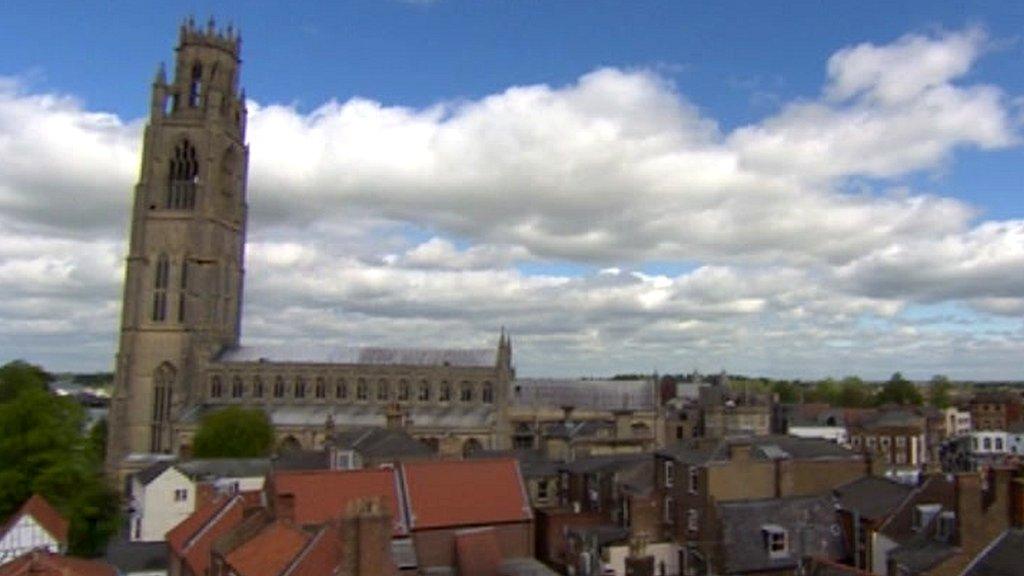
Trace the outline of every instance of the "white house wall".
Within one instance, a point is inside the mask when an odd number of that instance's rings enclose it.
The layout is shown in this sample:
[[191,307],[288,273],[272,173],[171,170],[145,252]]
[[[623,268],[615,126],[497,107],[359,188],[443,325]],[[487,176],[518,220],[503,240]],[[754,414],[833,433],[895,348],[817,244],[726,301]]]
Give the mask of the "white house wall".
[[60,543],[31,516],[25,515],[16,522],[0,540],[0,564],[17,557],[34,549],[44,548],[55,553],[63,552]]
[[[137,538],[132,525],[133,540],[151,542],[164,540],[167,532],[186,518],[196,509],[196,490],[193,481],[173,467],[165,471],[148,485],[144,487],[144,491],[137,501],[141,506],[137,513],[141,521],[140,532]],[[175,490],[187,490],[186,497],[180,501],[175,501]]]

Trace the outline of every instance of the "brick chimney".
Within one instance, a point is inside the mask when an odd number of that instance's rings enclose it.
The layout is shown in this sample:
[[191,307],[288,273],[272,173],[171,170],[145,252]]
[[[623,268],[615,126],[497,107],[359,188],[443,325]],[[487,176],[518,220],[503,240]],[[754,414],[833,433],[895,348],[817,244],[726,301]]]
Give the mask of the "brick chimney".
[[390,555],[391,535],[391,515],[377,498],[355,500],[349,503],[339,523],[339,538],[341,539],[342,565],[341,576],[375,576],[388,573],[393,568]]
[[295,498],[294,494],[279,494],[275,501],[275,515],[277,519],[289,523],[294,523],[295,519]]
[[959,546],[973,556],[1009,526],[1011,513],[1010,505],[1012,469],[995,469],[988,472],[957,474],[955,487],[957,523],[959,530]]

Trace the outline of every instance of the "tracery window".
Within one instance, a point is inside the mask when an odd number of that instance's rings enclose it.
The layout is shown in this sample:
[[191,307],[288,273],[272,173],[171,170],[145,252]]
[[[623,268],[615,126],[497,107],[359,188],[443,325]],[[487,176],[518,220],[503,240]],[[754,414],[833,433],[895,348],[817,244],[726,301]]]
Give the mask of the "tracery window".
[[398,386],[397,399],[400,401],[408,401],[410,398],[410,386],[407,380],[399,380]]
[[356,394],[357,400],[364,401],[368,399],[369,395],[368,385],[364,379],[360,379],[357,381],[357,385]]
[[162,322],[166,320],[167,298],[167,291],[169,280],[169,274],[170,270],[169,259],[166,254],[160,254],[157,259],[155,269],[153,306],[152,310],[151,319],[156,322]]
[[242,378],[239,376],[235,376],[232,381],[232,385],[231,394],[232,398],[241,398],[244,393],[244,384]]
[[294,385],[294,398],[305,398],[306,387],[306,383],[303,377],[300,376],[296,378]]
[[188,278],[188,265],[187,258],[183,258],[180,270],[179,285],[178,314],[177,321],[180,323],[184,323],[186,319],[186,301]]
[[264,394],[264,387],[262,379],[260,376],[255,376],[253,380],[253,396],[257,398],[262,398]]
[[482,389],[481,394],[481,398],[484,403],[488,404],[492,404],[494,401],[494,388],[492,383],[488,381],[484,383]]
[[194,108],[199,106],[201,97],[202,87],[202,67],[200,63],[196,62],[193,66],[191,76],[191,81],[189,87],[189,91],[188,102],[189,106]]
[[438,397],[439,401],[446,402],[451,401],[452,397],[452,388],[450,383],[446,381],[443,381],[440,386]]
[[277,376],[275,380],[273,392],[273,396],[276,398],[284,398],[285,385],[283,377]]
[[389,398],[389,385],[387,381],[382,379],[378,382],[377,393],[377,401],[387,401]]
[[211,379],[210,396],[213,398],[219,398],[223,396],[223,385],[222,381],[220,377],[215,375]]
[[418,400],[425,402],[430,400],[431,393],[430,392],[430,385],[427,380],[423,380],[419,383]]
[[339,379],[336,383],[335,390],[335,397],[338,399],[346,399],[348,395],[348,389],[346,381],[343,379]]
[[473,398],[473,388],[471,383],[465,381],[461,383],[460,392],[460,401],[465,403],[472,402]]
[[199,164],[195,147],[185,138],[175,148],[170,162],[168,191],[165,202],[165,208],[179,210],[195,208],[196,190],[198,180]]
[[315,397],[318,399],[324,399],[326,396],[326,385],[325,381],[323,377],[317,377],[316,381],[315,392]]

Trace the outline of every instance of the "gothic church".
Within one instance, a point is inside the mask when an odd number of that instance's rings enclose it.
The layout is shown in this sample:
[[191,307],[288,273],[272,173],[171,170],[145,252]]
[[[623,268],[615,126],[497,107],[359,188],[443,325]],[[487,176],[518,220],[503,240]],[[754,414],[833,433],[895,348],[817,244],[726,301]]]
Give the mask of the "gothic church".
[[145,129],[139,182],[135,186],[114,391],[110,414],[108,470],[121,476],[144,466],[158,454],[189,454],[192,435],[204,413],[229,405],[260,407],[269,414],[280,446],[318,448],[331,429],[400,421],[410,433],[447,454],[478,448],[505,448],[510,436],[508,420],[509,391],[513,375],[511,343],[503,332],[495,349],[437,349],[252,347],[240,344],[247,210],[246,190],[248,155],[244,91],[239,86],[240,40],[231,28],[198,27],[190,20],[181,27],[172,81],[168,82],[162,65],[152,85],[151,115]]

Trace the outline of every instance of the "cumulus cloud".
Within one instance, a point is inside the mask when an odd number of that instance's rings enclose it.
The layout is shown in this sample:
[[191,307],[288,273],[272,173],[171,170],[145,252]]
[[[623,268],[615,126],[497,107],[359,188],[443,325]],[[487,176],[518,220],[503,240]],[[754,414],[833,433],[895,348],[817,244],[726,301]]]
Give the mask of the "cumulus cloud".
[[[1022,351],[1022,330],[990,332],[924,325],[905,314],[911,306],[963,305],[981,326],[1024,311],[1024,222],[977,220],[979,209],[962,200],[907,190],[903,177],[944,169],[962,147],[986,150],[1016,146],[1020,140],[1011,97],[996,86],[963,81],[989,42],[981,29],[907,36],[886,45],[862,44],[837,51],[829,60],[820,97],[784,104],[778,113],[728,132],[655,71],[598,69],[565,86],[517,86],[477,100],[445,102],[421,109],[385,105],[359,97],[327,103],[306,115],[287,105],[249,103],[251,241],[247,251],[245,340],[359,343],[479,345],[504,324],[517,333],[523,373],[682,368],[677,361],[771,373],[820,374],[841,369],[889,371],[902,368],[952,372],[977,367],[1000,373]],[[116,328],[124,238],[143,122],[88,110],[72,97],[33,93],[15,81],[2,80],[0,87],[0,289],[10,295],[0,306],[0,346],[53,356],[45,342],[64,341],[80,352],[55,362],[109,365]],[[675,274],[642,272],[657,263],[680,263]],[[881,190],[851,184],[879,180]]]

